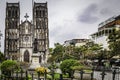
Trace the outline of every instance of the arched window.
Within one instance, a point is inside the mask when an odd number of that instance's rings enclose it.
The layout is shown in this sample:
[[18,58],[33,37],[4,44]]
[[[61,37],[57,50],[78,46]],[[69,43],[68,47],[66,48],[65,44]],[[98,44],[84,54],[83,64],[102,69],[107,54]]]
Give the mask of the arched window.
[[29,51],[27,49],[24,53],[24,62],[29,62]]

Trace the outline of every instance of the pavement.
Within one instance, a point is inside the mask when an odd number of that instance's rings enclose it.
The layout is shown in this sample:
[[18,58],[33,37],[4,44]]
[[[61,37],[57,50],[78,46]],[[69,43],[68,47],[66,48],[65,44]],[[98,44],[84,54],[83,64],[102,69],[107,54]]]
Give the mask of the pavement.
[[[94,77],[93,75],[94,79],[98,80],[102,80],[101,72],[102,73],[101,71],[94,71]],[[105,76],[104,80],[113,80],[113,76],[112,72],[105,72],[106,75]],[[76,79],[72,79],[75,80],[79,80],[80,79],[80,75],[79,72],[75,72],[74,75],[75,78],[78,78]],[[91,77],[91,75],[89,74],[83,74],[83,78],[90,79]],[[117,73],[115,77],[115,80],[120,80],[120,73]]]
[[[102,80],[101,72],[99,71],[95,71],[94,74],[94,78],[96,78],[98,80]],[[106,74],[104,80],[114,80],[112,78],[113,76],[111,72],[106,72]],[[116,73],[115,80],[120,80],[120,73],[118,73],[117,75]]]

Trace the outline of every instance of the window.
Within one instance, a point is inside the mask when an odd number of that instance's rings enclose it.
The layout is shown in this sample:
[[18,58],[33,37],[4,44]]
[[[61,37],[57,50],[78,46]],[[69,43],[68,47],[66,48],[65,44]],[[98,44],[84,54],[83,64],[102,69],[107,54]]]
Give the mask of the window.
[[45,17],[45,11],[43,9],[43,17]]
[[36,16],[38,16],[38,11],[36,9]]
[[11,28],[11,21],[9,19],[8,23],[8,27]]
[[36,28],[41,28],[41,22],[42,21],[38,20],[36,22]]
[[12,17],[14,17],[15,13],[14,15],[14,10],[12,10]]
[[39,17],[41,17],[41,9],[39,12]]
[[17,10],[15,10],[15,17],[17,17]]
[[11,17],[11,10],[8,10],[8,17]]

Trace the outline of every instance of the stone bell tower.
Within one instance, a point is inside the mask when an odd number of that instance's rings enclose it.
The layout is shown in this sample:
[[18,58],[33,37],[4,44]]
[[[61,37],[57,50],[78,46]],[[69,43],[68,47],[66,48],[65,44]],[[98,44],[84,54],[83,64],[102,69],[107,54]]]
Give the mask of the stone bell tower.
[[5,53],[6,58],[14,60],[19,60],[19,54],[20,56],[19,51],[19,31],[20,17],[20,7],[19,3],[6,3],[6,11],[5,26],[5,48],[3,49],[5,49],[4,53]]
[[40,55],[39,58],[39,63],[42,63],[40,64],[45,63],[47,62],[47,60],[49,49],[49,40],[48,31],[49,33],[48,26],[48,12],[47,3],[35,3],[34,1],[33,12],[33,23],[35,27],[34,28],[34,46],[33,53],[35,54],[39,54]]
[[48,32],[49,34],[48,25],[48,14],[47,3],[35,3],[34,1],[33,12],[33,16],[34,32],[33,47],[32,62],[31,67],[30,65],[30,69],[34,69],[35,67],[44,66],[45,66],[46,62],[47,64],[47,59],[49,51],[49,36]]

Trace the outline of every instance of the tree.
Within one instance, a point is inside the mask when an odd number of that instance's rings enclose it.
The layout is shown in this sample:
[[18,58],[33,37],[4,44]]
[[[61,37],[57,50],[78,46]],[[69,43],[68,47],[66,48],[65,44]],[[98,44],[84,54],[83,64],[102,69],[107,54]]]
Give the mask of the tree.
[[50,48],[50,51],[51,57],[49,57],[48,62],[53,62],[51,63],[55,62],[53,61],[60,62],[61,59],[62,61],[64,50],[64,46],[58,43],[55,43],[55,48],[53,49]]
[[81,52],[81,48],[79,47],[74,47],[73,50],[73,54],[71,55],[73,55],[75,59],[80,60],[82,55]]
[[53,48],[49,48],[49,53],[52,54],[53,52]]
[[103,65],[102,60],[107,59],[109,58],[109,54],[107,50],[105,49],[103,50],[101,50],[96,56],[96,57],[98,60],[98,65]]
[[0,54],[0,62],[3,62],[5,59],[5,57],[3,53],[1,51]]
[[68,73],[70,78],[72,74],[70,74],[74,72],[73,71],[72,67],[74,66],[78,66],[80,64],[76,61],[78,60],[71,59],[67,59],[63,61],[60,65],[60,69],[61,69],[63,73]]
[[95,43],[91,41],[87,43],[85,43],[87,44],[80,47],[82,55],[84,59],[89,59],[87,58],[92,59],[94,58],[96,54],[98,54],[99,51],[103,49],[102,48],[101,45]]
[[87,58],[91,59],[94,58],[96,53],[101,49],[103,48],[99,45],[92,42],[89,42],[85,45],[77,47],[79,46],[68,45],[70,46],[64,46],[58,43],[55,44],[55,48],[54,49],[50,49],[50,52],[51,56],[48,60],[49,62],[53,62],[54,61],[58,62],[62,61],[66,59],[74,59],[79,60],[83,58],[84,59],[89,59]]
[[73,50],[75,46],[71,45],[67,46],[65,46],[65,54],[69,54],[69,55],[73,54]]
[[10,74],[19,69],[19,66],[17,62],[15,62],[17,61],[7,60],[3,62],[2,63],[0,67],[3,75],[4,74],[9,76],[12,75]]
[[[76,57],[74,55],[70,54],[64,53],[64,57],[63,55],[62,60],[71,59],[76,59]],[[79,57],[78,55],[77,57]]]
[[118,55],[120,55],[120,30],[118,29],[113,29],[112,33],[108,36],[109,50],[110,48],[111,57]]
[[63,45],[59,44],[60,43],[55,43],[55,48],[53,50],[53,55],[56,54],[63,54],[64,50],[64,49]]

